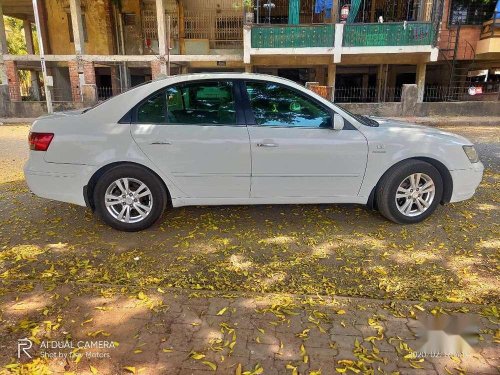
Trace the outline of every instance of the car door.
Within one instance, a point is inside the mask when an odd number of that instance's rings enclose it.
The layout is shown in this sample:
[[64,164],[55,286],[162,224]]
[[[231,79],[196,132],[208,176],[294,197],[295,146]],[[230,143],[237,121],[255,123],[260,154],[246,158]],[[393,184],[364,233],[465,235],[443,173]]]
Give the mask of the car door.
[[187,197],[196,198],[248,198],[250,186],[251,160],[248,132],[244,120],[244,114],[237,108],[240,101],[240,91],[235,88],[235,83],[230,80],[205,80],[172,85],[154,94],[138,105],[132,127],[132,135],[137,144],[159,169],[170,176]]
[[259,198],[268,197],[305,197],[309,198],[328,197],[348,197],[357,196],[363,179],[367,160],[367,142],[364,136],[353,126],[347,123],[343,130],[332,130],[332,110],[313,98],[297,89],[277,83],[252,80],[245,82],[245,87],[242,91],[247,104],[247,114],[252,156],[252,170],[251,197]]

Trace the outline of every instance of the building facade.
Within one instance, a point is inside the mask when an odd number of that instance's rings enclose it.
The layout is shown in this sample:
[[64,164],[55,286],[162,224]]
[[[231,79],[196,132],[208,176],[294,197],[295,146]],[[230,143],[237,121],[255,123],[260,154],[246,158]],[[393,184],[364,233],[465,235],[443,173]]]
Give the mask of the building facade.
[[[324,88],[324,95],[338,102],[360,102],[399,101],[403,84],[417,83],[419,101],[470,99],[470,85],[477,86],[478,98],[498,89],[500,69],[500,15],[494,11],[496,1],[430,0],[252,0],[37,0],[40,29],[35,37],[33,30],[35,15],[31,0],[0,0],[0,79],[10,101],[44,101],[44,84],[49,87],[53,101],[86,105],[119,93],[134,86],[163,75],[197,72],[232,71],[250,71],[277,75],[305,84],[314,82]],[[6,33],[2,15],[23,20],[27,55],[8,54]],[[45,54],[44,58],[49,78],[45,83],[41,75],[41,59],[33,40],[39,33]],[[21,90],[20,70],[30,73],[29,91]]]

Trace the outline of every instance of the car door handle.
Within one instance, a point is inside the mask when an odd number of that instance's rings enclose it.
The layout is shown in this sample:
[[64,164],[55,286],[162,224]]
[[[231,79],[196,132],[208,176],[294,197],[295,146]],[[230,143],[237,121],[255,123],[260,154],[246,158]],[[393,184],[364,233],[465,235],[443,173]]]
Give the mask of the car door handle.
[[163,140],[165,141],[155,141],[150,144],[152,145],[171,145],[171,142],[169,141]]
[[260,147],[278,147],[278,144],[274,143],[257,143],[257,146]]

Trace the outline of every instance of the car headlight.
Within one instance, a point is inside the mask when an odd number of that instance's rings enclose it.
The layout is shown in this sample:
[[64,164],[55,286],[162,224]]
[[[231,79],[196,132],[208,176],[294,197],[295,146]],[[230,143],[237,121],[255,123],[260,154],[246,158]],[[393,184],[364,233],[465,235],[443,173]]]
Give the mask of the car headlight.
[[474,147],[475,146],[463,146],[463,149],[465,153],[469,159],[471,163],[475,163],[479,162],[479,158],[477,152]]

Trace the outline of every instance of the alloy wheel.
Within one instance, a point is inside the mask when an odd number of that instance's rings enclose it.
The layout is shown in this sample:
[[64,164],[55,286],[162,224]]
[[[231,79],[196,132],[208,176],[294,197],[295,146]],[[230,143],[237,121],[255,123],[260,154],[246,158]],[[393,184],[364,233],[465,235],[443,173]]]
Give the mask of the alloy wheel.
[[153,196],[151,191],[147,185],[138,179],[125,177],[114,181],[107,187],[105,194],[105,206],[110,215],[117,220],[126,223],[137,223],[145,219],[150,213],[153,207]]
[[397,189],[395,199],[398,210],[404,215],[408,217],[415,217],[420,215],[428,209],[434,201],[436,188],[434,182],[427,174],[421,173],[414,173],[404,179],[399,185]]

